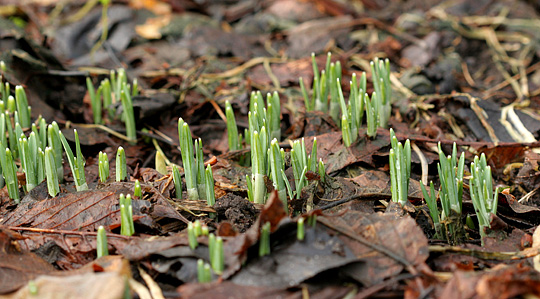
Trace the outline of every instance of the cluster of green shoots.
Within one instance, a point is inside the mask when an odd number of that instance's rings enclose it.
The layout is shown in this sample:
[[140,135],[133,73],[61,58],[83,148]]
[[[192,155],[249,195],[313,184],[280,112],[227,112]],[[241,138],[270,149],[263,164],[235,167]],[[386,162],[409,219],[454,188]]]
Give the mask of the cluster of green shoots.
[[[329,113],[336,123],[341,126],[344,144],[349,147],[358,137],[358,130],[361,126],[364,113],[366,110],[367,135],[373,139],[376,135],[377,127],[387,128],[391,110],[391,99],[392,93],[390,79],[390,67],[388,58],[383,61],[376,58],[370,64],[374,91],[370,97],[366,92],[366,72],[362,73],[359,83],[355,73],[350,80],[350,92],[348,102],[345,103],[341,85],[341,65],[339,61],[331,63],[331,53],[328,53],[325,69],[319,72],[314,53],[312,56],[312,61],[314,76],[311,95],[311,99],[301,77],[299,81],[307,111],[317,110]],[[341,111],[341,119],[339,116]]]
[[201,259],[199,259],[197,263],[198,277],[198,281],[202,283],[210,282],[212,279],[211,269],[216,275],[222,275],[224,268],[224,260],[223,239],[220,237],[216,237],[213,233],[209,233],[208,226],[201,224],[199,220],[195,220],[197,221],[188,223],[188,240],[190,248],[194,251],[198,246],[197,238],[201,236],[208,236],[208,241],[209,257],[210,265]]
[[[262,204],[266,202],[268,192],[264,178],[268,177],[272,180],[273,187],[278,193],[279,198],[287,210],[287,195],[291,198],[300,196],[302,188],[307,185],[306,171],[318,171],[324,181],[325,169],[322,160],[317,162],[316,140],[314,140],[312,152],[308,155],[303,141],[295,141],[290,152],[295,179],[295,190],[294,193],[285,174],[285,163],[286,157],[284,149],[280,148],[279,141],[281,137],[280,122],[280,100],[277,92],[267,94],[266,104],[261,92],[252,92],[250,99],[250,110],[248,114],[249,128],[244,133],[246,144],[250,145],[252,175],[246,177],[248,190],[248,197],[250,201]],[[242,135],[238,133],[233,110],[229,102],[226,102],[227,131],[228,131],[229,150],[237,150],[241,148]]]
[[486,156],[482,153],[480,157],[476,156],[470,166],[471,173],[471,177],[469,181],[470,195],[479,223],[481,236],[484,237],[486,229],[491,227],[491,214],[496,215],[498,202],[498,194],[501,189],[497,188],[494,193],[493,186],[491,168],[487,165]]
[[[95,124],[103,124],[103,114],[110,120],[116,119],[116,103],[120,102],[122,106],[121,120],[124,121],[126,128],[126,135],[132,144],[137,141],[136,129],[134,113],[133,109],[132,98],[138,95],[138,88],[137,79],[133,80],[131,85],[128,83],[126,74],[124,69],[120,68],[117,71],[111,70],[109,78],[102,80],[96,91],[91,79],[87,77],[86,82],[89,95]],[[106,109],[106,113],[102,112]]]
[[[439,142],[438,149],[439,156],[438,171],[440,185],[438,196],[442,210],[439,211],[436,194],[433,182],[430,182],[430,192],[421,183],[421,188],[432,218],[437,238],[446,238],[450,243],[457,243],[460,238],[462,225],[461,221],[465,158],[463,152],[458,159],[456,143],[454,143],[451,155],[445,156]],[[470,166],[471,172],[469,183],[470,196],[479,222],[481,236],[484,237],[486,229],[490,227],[490,214],[496,215],[499,189],[493,190],[491,168],[487,164],[486,158],[483,153],[480,157],[476,156]],[[411,151],[410,142],[407,138],[404,145],[397,141],[394,131],[390,129],[391,148],[389,156],[389,161],[391,182],[392,200],[403,205],[408,201],[408,191],[411,163]]]
[[318,172],[322,182],[325,180],[325,167],[321,158],[317,163],[317,139],[313,138],[313,144],[311,154],[308,154],[306,148],[303,137],[301,140],[294,140],[290,153],[296,191],[291,193],[291,187],[287,185],[291,199],[295,194],[297,199],[299,199],[301,195],[301,191],[308,183],[306,175],[307,171]]
[[390,135],[391,147],[389,155],[389,161],[391,184],[392,201],[397,202],[404,206],[408,200],[408,193],[411,164],[411,149],[410,142],[407,138],[404,145],[398,141],[392,128],[390,130]]
[[[22,187],[25,192],[29,192],[46,178],[49,194],[53,197],[59,193],[59,182],[63,181],[62,152],[62,145],[71,151],[67,142],[55,122],[48,125],[42,117],[38,118],[35,123],[30,122],[31,108],[28,104],[27,96],[22,86],[15,86],[15,96],[11,95],[11,90],[8,82],[4,83],[0,75],[0,162],[2,178],[0,182],[1,186],[7,185],[9,197],[18,203],[20,199],[19,184],[17,177],[16,159],[20,162],[20,169],[25,175],[25,183]],[[76,183],[80,182],[78,172],[74,170],[74,176]],[[74,167],[80,166],[74,157],[73,162]],[[24,135],[25,130],[30,130],[28,136]],[[84,167],[84,157],[81,163]],[[84,171],[81,178],[84,180]],[[75,131],[75,137],[78,137]]]
[[[86,162],[81,150],[78,132],[74,129],[75,148],[74,152],[56,122],[49,124],[41,116],[32,124],[30,117],[31,111],[23,86],[16,86],[14,97],[11,93],[9,82],[4,83],[0,75],[0,133],[0,162],[2,177],[0,185],[7,185],[9,197],[18,203],[20,199],[19,184],[17,177],[18,166],[15,161],[19,160],[20,170],[25,174],[25,183],[22,187],[24,192],[29,192],[46,178],[49,195],[54,197],[60,192],[59,183],[63,182],[64,176],[62,161],[64,150],[71,169],[77,191],[88,190],[84,169]],[[117,181],[126,180],[126,165],[124,149],[119,147],[116,162],[116,169]],[[99,174],[101,182],[105,182],[109,175],[109,164],[106,154],[100,152],[99,159]],[[112,75],[113,85],[118,86],[120,81],[125,83],[119,84],[125,89],[129,89],[125,82],[125,74],[121,71],[118,78]],[[102,93],[103,87],[100,88],[98,93]],[[28,136],[23,132],[30,131]],[[119,98],[123,92],[119,90]]]
[[[121,235],[127,236],[131,236],[135,233],[133,217],[132,198],[130,194],[127,195],[121,194],[119,196],[119,200],[121,223]],[[108,245],[106,232],[103,226],[99,226],[97,233],[97,244],[96,242],[97,257],[105,256],[109,254],[108,249]],[[136,180],[134,191],[134,197],[141,197],[141,189],[140,184]]]
[[132,202],[132,198],[130,194],[126,195],[120,193],[119,200],[120,209],[121,223],[121,235],[132,236],[135,232],[133,219]]
[[[206,200],[208,205],[212,206],[215,202],[214,183],[213,175],[211,166],[204,167],[204,161],[202,141],[199,137],[194,143],[189,126],[181,117],[178,122],[178,130],[180,147],[184,170],[187,193],[190,200]],[[173,179],[175,186],[177,198],[181,198],[181,177],[177,167],[173,165]]]
[[[445,157],[439,143],[439,156],[438,171],[440,182],[440,186],[438,195],[442,209],[441,213],[439,211],[433,182],[430,182],[430,192],[421,184],[422,190],[432,218],[437,236],[442,238],[446,237],[450,242],[456,243],[459,239],[461,224],[464,169],[465,160],[463,152],[457,159],[457,148],[454,142],[452,154]],[[498,198],[499,189],[493,190],[493,185],[491,169],[487,164],[485,155],[481,154],[480,158],[476,156],[470,166],[471,174],[469,181],[469,187],[470,195],[478,220],[480,228],[480,233],[483,239],[486,229],[490,227],[490,214],[495,215],[497,210]]]
[[463,180],[464,166],[465,161],[463,152],[457,159],[457,148],[455,142],[453,145],[452,155],[445,156],[440,143],[438,144],[439,155],[439,162],[437,166],[441,185],[439,191],[439,197],[441,200],[442,213],[439,213],[433,182],[430,182],[430,191],[429,195],[423,184],[421,184],[422,191],[435,227],[436,235],[441,238],[446,237],[450,240],[456,240],[462,211]]

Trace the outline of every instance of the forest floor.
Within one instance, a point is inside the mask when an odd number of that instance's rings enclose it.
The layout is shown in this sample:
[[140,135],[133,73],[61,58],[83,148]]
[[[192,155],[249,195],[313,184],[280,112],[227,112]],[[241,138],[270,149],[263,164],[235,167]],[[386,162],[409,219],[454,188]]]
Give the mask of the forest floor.
[[[89,191],[76,192],[70,166],[64,158],[64,179],[59,196],[48,195],[46,180],[26,194],[21,185],[19,205],[9,198],[7,188],[0,189],[0,293],[9,298],[118,298],[123,297],[156,298],[389,298],[507,298],[540,294],[540,233],[535,233],[540,222],[539,137],[540,127],[540,5],[538,1],[334,0],[118,0],[109,4],[105,23],[101,1],[33,0],[26,4],[0,5],[0,59],[6,63],[1,80],[25,87],[34,120],[56,121],[74,149],[74,128],[79,133]],[[376,138],[368,138],[364,123],[351,147],[344,146],[340,127],[326,112],[306,111],[299,81],[301,76],[310,91],[313,77],[312,52],[321,71],[330,52],[332,62],[341,62],[343,82],[349,82],[353,73],[367,72],[367,94],[374,90],[369,62],[376,58],[389,58],[392,75],[392,111],[389,124],[400,140],[410,139],[413,149],[408,203],[403,206],[391,201],[389,166],[390,141],[388,128],[378,128]],[[281,104],[281,146],[288,154],[293,140],[303,139],[308,150],[317,139],[317,157],[325,163],[326,176],[308,172],[308,185],[289,201],[286,208],[272,191],[265,205],[248,202],[246,175],[250,177],[249,146],[229,152],[224,102],[231,102],[241,134],[247,127],[251,91],[278,92]],[[419,185],[432,180],[439,187],[437,142],[450,154],[454,141],[466,160],[462,213],[454,222],[460,229],[459,234],[438,238]],[[202,138],[205,164],[212,166],[217,204],[188,200],[185,183],[181,199],[176,195],[171,168],[179,166],[184,177],[178,132],[178,117],[188,123],[194,138]],[[133,98],[138,141],[128,143],[119,103],[113,104],[111,116],[104,111],[104,124],[95,125],[85,78],[96,86],[114,69],[125,68],[129,82],[138,81],[139,95]],[[470,161],[484,152],[493,174],[493,187],[510,187],[498,195],[498,208],[483,239],[479,232],[476,212],[471,201],[468,182]],[[188,247],[187,224],[198,219],[224,241],[225,270],[209,283],[197,283],[197,259],[209,260],[208,238],[201,235],[197,249]],[[134,236],[121,236],[119,194],[132,194],[135,180],[141,181],[143,196],[133,199]],[[127,156],[128,180],[114,181],[116,150],[121,145]],[[104,183],[98,181],[98,152],[111,156],[111,179]],[[96,259],[96,230],[101,225],[107,230],[109,255]],[[270,222],[270,255],[259,256],[261,226]],[[297,219],[317,217],[314,227],[306,225],[304,240],[297,240]],[[284,170],[294,188],[293,169]],[[349,96],[349,84],[343,84],[345,99]],[[19,170],[22,185],[25,175]]]

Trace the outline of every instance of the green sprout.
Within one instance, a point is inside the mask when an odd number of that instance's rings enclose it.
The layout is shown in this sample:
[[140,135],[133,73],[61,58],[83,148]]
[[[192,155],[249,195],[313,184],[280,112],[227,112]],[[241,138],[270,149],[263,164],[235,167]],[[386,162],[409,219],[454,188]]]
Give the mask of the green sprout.
[[[9,95],[7,101],[7,111],[10,113],[15,113],[17,108],[17,105],[15,99],[12,95]],[[9,87],[9,85],[7,84],[5,85]]]
[[269,144],[270,140],[275,138],[279,141],[281,138],[281,131],[280,124],[281,126],[280,101],[279,96],[277,92],[267,94],[266,105],[266,110],[265,107],[265,103],[262,95],[260,91],[251,93],[250,102],[250,112],[252,116],[249,121],[249,145],[254,131],[261,132],[263,126],[266,128],[266,144]]
[[220,274],[224,271],[224,258],[223,241],[221,237],[216,237],[212,232],[208,237],[208,242],[209,254],[210,262],[215,273]]
[[482,245],[483,243],[483,237],[485,237],[485,229],[491,227],[490,214],[496,215],[497,210],[499,187],[493,192],[493,187],[491,167],[487,165],[485,154],[482,153],[480,159],[476,155],[470,166],[471,172],[471,177],[469,183],[470,195],[478,220],[480,233],[482,237]]
[[286,187],[287,193],[290,199],[291,198],[292,200],[293,196],[293,191],[286,175],[284,170],[282,168],[281,173],[281,175]]
[[[249,112],[254,116],[250,119],[248,119],[249,123],[249,128],[251,135],[253,131],[259,131],[262,126],[266,126],[268,118],[267,117],[263,97],[260,91],[252,92],[250,98]],[[249,118],[249,113],[248,115]]]
[[121,235],[128,236],[132,236],[135,232],[133,219],[132,204],[132,200],[131,195],[124,196],[124,194],[120,194],[119,199],[120,206],[121,224]]
[[330,108],[329,113],[333,120],[338,124],[340,120],[339,113],[340,115],[340,104],[338,90],[342,88],[340,83],[341,79],[341,66],[339,60],[335,63],[330,63],[330,71],[328,74],[328,86],[330,86]]
[[358,135],[358,130],[361,126],[364,112],[364,107],[365,103],[364,100],[367,82],[366,77],[366,73],[362,72],[360,79],[360,83],[357,82],[357,77],[355,73],[353,73],[350,83],[350,90],[348,106],[348,113],[351,119],[351,134],[354,138],[353,137],[353,141],[355,141]]
[[74,132],[76,147],[77,157],[75,157],[70,147],[68,142],[60,130],[59,132],[58,126],[53,127],[59,136],[67,156],[73,175],[77,191],[83,191],[88,190],[88,184],[87,186],[84,170],[85,160],[82,154],[78,134],[76,129]]
[[349,120],[344,114],[342,117],[342,124],[341,128],[342,130],[342,134],[343,144],[347,147],[348,147],[352,144],[353,138],[351,131],[351,129],[349,126]]
[[379,111],[378,110],[379,106],[377,103],[377,99],[379,99],[376,94],[376,92],[372,92],[371,100],[367,94],[365,94],[364,99],[365,106],[366,112],[366,118],[367,128],[366,133],[370,138],[374,138],[377,133],[377,127],[379,127],[380,121]]
[[[16,152],[17,152],[18,148],[18,138],[16,138],[16,133],[15,133],[11,123],[11,119],[10,115],[8,111],[4,111],[4,119],[7,130],[9,146],[10,149]],[[21,132],[22,134],[22,129],[21,131],[18,135],[19,137]],[[7,147],[5,143],[3,147]]]
[[[18,116],[18,112],[15,112],[14,115],[14,122],[15,120],[14,130],[15,136],[20,136],[24,135],[24,132],[20,124]],[[12,153],[15,159],[16,158],[18,157],[18,149],[20,146],[19,142],[19,138],[14,138],[15,142],[15,145]]]
[[301,195],[301,191],[308,183],[306,175],[307,171],[317,171],[316,169],[318,164],[317,161],[317,141],[314,137],[313,144],[311,153],[309,156],[307,153],[303,137],[300,142],[300,140],[294,140],[291,152],[291,159],[293,170],[296,192],[296,197],[299,199]]
[[109,255],[108,249],[108,245],[106,232],[103,226],[98,227],[96,244],[97,256],[98,258]]
[[38,147],[43,148],[45,148],[47,145],[47,138],[48,140],[47,132],[47,124],[45,119],[40,115],[38,119],[39,128],[39,132],[35,132],[37,133],[35,134],[39,136],[39,142]]
[[100,86],[97,91],[95,89],[92,82],[91,78],[87,77],[86,79],[86,83],[88,92],[90,99],[91,106],[93,114],[94,123],[97,124],[101,124],[102,122],[102,106],[101,97],[102,87]]
[[132,96],[129,92],[128,86],[124,85],[121,92],[120,97],[124,113],[123,114],[125,120],[126,130],[126,134],[131,144],[135,144],[137,139],[136,127],[133,108]]
[[30,120],[31,111],[30,107],[28,103],[27,97],[23,87],[19,85],[15,87],[15,101],[17,106],[17,110],[20,118],[19,120],[23,128],[30,128],[31,124],[31,118]]
[[226,101],[226,109],[227,128],[228,140],[229,150],[232,151],[241,149],[241,145],[239,141],[239,136],[233,109],[229,101]]
[[444,233],[442,232],[442,228],[440,219],[441,217],[437,205],[437,199],[435,193],[435,189],[432,181],[430,181],[430,189],[429,194],[423,184],[420,184],[422,189],[423,195],[429,210],[434,226],[435,231],[437,237],[443,237]]
[[264,204],[266,200],[266,187],[265,183],[264,178],[266,174],[266,155],[267,151],[266,146],[266,131],[264,126],[263,126],[260,133],[255,130],[252,135],[251,140],[252,179],[247,181],[250,181],[252,188],[251,195],[252,193],[252,200],[256,203],[260,204]]
[[205,180],[207,203],[209,206],[213,206],[215,203],[214,181],[213,176],[212,169],[210,165],[208,165],[205,171]]
[[188,239],[189,247],[193,250],[197,248],[198,244],[196,233],[193,222],[189,222],[188,225],[187,229],[188,233]]
[[249,175],[246,175],[246,179],[247,191],[248,199],[250,202],[254,202],[254,197],[253,182]]
[[318,170],[320,178],[320,179],[322,183],[325,183],[326,175],[325,166],[323,160],[322,162],[322,158],[320,159],[319,160]]
[[206,181],[205,174],[204,159],[203,152],[202,141],[199,137],[198,139],[196,139],[194,144],[195,148],[196,177],[197,185],[197,189],[200,201],[207,198],[206,193]]
[[[434,223],[436,232],[441,238],[444,234],[443,228],[447,232],[449,236],[456,236],[455,219],[459,220],[461,218],[462,206],[463,182],[463,175],[465,159],[463,153],[457,159],[457,147],[454,142],[452,154],[446,158],[439,142],[438,146],[439,154],[438,172],[441,183],[439,194],[443,213],[439,216],[433,183],[430,183],[430,194],[428,194],[426,188],[421,184],[422,191]],[[445,224],[446,228],[441,227],[441,222]]]
[[137,80],[133,80],[133,87],[128,84],[126,73],[124,69],[118,69],[117,72],[111,69],[110,78],[103,79],[96,91],[89,77],[86,82],[88,91],[90,97],[94,120],[94,123],[98,124],[103,122],[102,117],[102,109],[107,109],[108,119],[114,119],[116,111],[114,103],[120,102],[122,106],[122,111],[121,120],[126,124],[126,134],[131,144],[135,144],[137,139],[135,118],[133,108],[132,98],[138,94],[138,87]]
[[201,283],[208,283],[212,281],[210,266],[207,262],[206,264],[201,258],[197,262],[197,272],[198,282]]
[[202,226],[200,220],[197,220],[193,222],[193,226],[196,238],[202,235]]
[[134,187],[134,193],[133,197],[136,198],[142,198],[142,191],[141,186],[139,180],[135,180]]
[[193,153],[194,147],[191,132],[187,123],[185,123],[183,119],[179,117],[178,125],[178,129],[180,146],[183,164],[187,191],[189,200],[198,200],[199,196],[197,188],[197,169]]
[[403,207],[408,200],[408,192],[411,163],[411,152],[410,141],[407,139],[404,146],[397,139],[393,130],[394,129],[390,129],[390,136],[392,149],[390,150],[389,159],[391,183],[392,201],[400,203]]
[[51,197],[55,197],[59,192],[59,186],[56,165],[55,158],[53,150],[51,147],[46,147],[45,152],[45,169],[47,180],[47,184],[48,192]]
[[285,166],[284,162],[284,158],[285,154],[283,149],[280,149],[277,139],[273,139],[271,142],[270,148],[269,150],[271,178],[273,183],[274,188],[278,193],[278,197],[282,202],[286,212],[288,212],[287,192],[285,183],[282,174]]
[[259,242],[259,256],[262,257],[270,254],[271,249],[270,246],[270,232],[271,226],[270,222],[266,222],[262,227]]
[[182,182],[180,172],[178,167],[177,166],[173,166],[173,180],[175,188],[175,192],[176,198],[181,199],[182,197]]
[[[8,97],[10,96],[10,86],[9,82],[7,82],[3,83],[2,80],[0,80],[0,93],[2,102],[6,105],[8,101]],[[5,106],[3,110],[2,108],[2,113],[5,109]],[[1,75],[0,78],[1,79]]]
[[358,130],[361,126],[362,122],[364,107],[364,93],[366,86],[366,76],[364,71],[360,79],[360,84],[357,83],[356,74],[353,74],[350,83],[350,90],[349,99],[347,105],[345,102],[341,85],[339,80],[336,81],[337,91],[342,114],[341,125],[344,144],[348,147],[357,140],[358,134]]
[[221,275],[224,269],[224,258],[223,239],[220,237],[216,237],[215,240],[214,245],[213,245],[211,250],[209,250],[210,257],[211,263],[212,268],[216,274]]
[[19,139],[19,155],[21,158],[21,165],[26,177],[26,190],[29,191],[36,187],[38,183],[37,178],[38,180],[37,159],[37,145],[35,141],[35,135],[32,131],[31,136],[30,145],[23,133]]
[[3,172],[3,174],[7,188],[9,197],[15,201],[15,203],[19,203],[20,199],[16,169],[15,163],[10,149],[5,147],[5,150],[0,150],[0,161]]
[[118,72],[118,76],[115,70],[111,70],[109,75],[110,79],[111,90],[112,96],[112,103],[117,103],[120,99],[120,95],[121,89],[123,84],[127,84],[127,78],[125,75],[125,69],[121,68],[117,70]]
[[103,183],[105,183],[109,177],[109,171],[110,171],[108,158],[106,153],[100,151],[98,157],[99,165],[98,169],[100,181]]
[[[115,118],[114,117],[115,113],[115,109],[113,107],[113,98],[111,92],[111,85],[110,80],[107,78],[101,82],[100,87],[102,92],[103,102],[103,107],[108,110],[108,115],[109,119]],[[113,72],[115,71],[110,71]]]
[[280,111],[281,107],[280,100],[278,93],[274,92],[273,94],[267,93],[267,105],[266,114],[269,137],[269,140],[274,139],[281,140],[281,115]]
[[453,145],[452,155],[445,157],[440,144],[438,144],[439,152],[439,158],[440,160],[438,164],[439,177],[441,181],[441,192],[439,196],[441,200],[441,204],[443,207],[444,216],[449,217],[453,214],[457,215],[459,217],[461,216],[462,208],[463,180],[464,163],[465,163],[464,153],[461,154],[458,161],[457,154],[457,147],[455,143]]
[[317,216],[318,215],[314,214],[310,216],[309,215],[307,222],[308,225],[314,228],[315,227],[316,227],[317,220]]
[[297,239],[300,241],[304,240],[305,236],[304,217],[303,219],[302,217],[297,220]]
[[379,126],[383,128],[387,128],[391,113],[391,98],[392,94],[390,78],[390,64],[388,59],[382,60],[375,58],[370,64],[371,68],[374,91],[372,97],[372,102],[375,96],[375,103],[379,118]]
[[203,237],[204,236],[208,236],[209,234],[209,228],[206,224],[204,225],[203,225],[201,229]]
[[45,168],[45,152],[40,148],[38,148],[37,157],[37,171],[38,169],[37,176],[37,180],[38,182],[42,182],[44,181],[46,177]]
[[215,250],[216,241],[216,237],[214,233],[210,233],[208,237],[208,242],[209,256],[209,260],[212,261]]
[[59,182],[63,182],[64,178],[64,171],[62,162],[63,154],[62,146],[58,132],[60,131],[57,124],[54,120],[53,123],[47,126],[48,140],[49,147],[51,147],[54,157],[55,164],[57,175]]
[[127,176],[127,172],[126,157],[123,147],[119,146],[117,150],[116,159],[116,181],[119,182],[126,180]]
[[312,88],[312,93],[311,100],[308,96],[307,88],[306,90],[302,77],[299,79],[302,92],[304,99],[306,111],[311,111],[316,110],[326,112],[328,109],[328,93],[329,91],[327,87],[329,86],[327,76],[330,72],[331,57],[331,53],[327,53],[327,58],[325,70],[322,70],[319,74],[318,64],[317,66],[316,58],[314,53],[311,54],[312,61],[312,65],[314,76]]

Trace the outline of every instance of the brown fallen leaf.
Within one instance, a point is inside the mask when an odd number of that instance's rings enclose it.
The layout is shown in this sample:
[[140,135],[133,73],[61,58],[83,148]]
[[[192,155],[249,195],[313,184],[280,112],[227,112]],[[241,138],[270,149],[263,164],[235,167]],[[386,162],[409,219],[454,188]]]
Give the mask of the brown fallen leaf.
[[[202,284],[196,283],[184,284],[177,289],[182,298],[196,299],[215,298],[226,298],[247,299],[258,298],[262,299],[279,298],[301,298],[303,290],[276,288],[264,286],[242,286],[229,281],[225,281],[218,283],[208,283]],[[343,298],[352,291],[352,287],[328,287],[321,289],[317,289],[309,292],[310,298]]]
[[118,299],[123,298],[126,285],[124,276],[113,272],[105,272],[101,273],[88,273],[65,276],[41,276],[26,285],[15,293],[9,296],[3,297],[7,299],[40,298],[48,299],[65,298],[110,299]]
[[443,289],[437,292],[436,297],[442,298],[513,298],[528,295],[540,296],[540,274],[532,268],[522,264],[508,266],[506,265],[497,266],[489,271],[475,272],[456,271],[451,280],[447,283]]
[[[13,226],[20,226],[51,229],[68,230],[96,231],[99,225],[108,227],[120,225],[119,194],[122,193],[127,194],[133,192],[129,189],[121,186],[117,186],[116,190],[93,190],[75,193],[61,194],[57,197],[37,202],[28,202],[25,204],[20,204],[14,212],[4,219],[2,225]],[[140,212],[141,207],[149,204],[138,200],[133,200],[133,213],[134,217],[140,216],[147,217]]]
[[429,255],[427,240],[422,230],[411,217],[399,217],[389,214],[368,214],[350,210],[340,217],[325,217],[319,220],[331,229],[340,233],[340,239],[351,248],[354,253],[363,263],[358,263],[348,269],[348,274],[365,285],[372,285],[399,273],[406,267],[424,264]]
[[4,294],[15,291],[24,285],[30,280],[33,279],[39,275],[48,274],[56,272],[55,268],[47,262],[32,252],[23,250],[18,245],[17,240],[25,239],[22,236],[4,227],[0,226],[0,294]]

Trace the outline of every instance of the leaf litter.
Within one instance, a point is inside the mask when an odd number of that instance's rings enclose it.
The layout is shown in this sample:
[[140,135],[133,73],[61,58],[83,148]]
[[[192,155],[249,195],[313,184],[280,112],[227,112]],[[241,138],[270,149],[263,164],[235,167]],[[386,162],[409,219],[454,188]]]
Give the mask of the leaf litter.
[[[55,10],[48,4],[37,1],[10,17],[26,21],[25,30],[2,18],[1,58],[9,66],[3,77],[13,85],[25,83],[34,117],[40,114],[49,121],[58,120],[70,142],[73,127],[80,131],[90,191],[74,192],[73,179],[67,165],[60,195],[50,199],[44,182],[24,196],[19,206],[10,202],[6,189],[0,190],[0,218],[2,247],[0,293],[23,299],[38,290],[40,295],[61,294],[70,297],[117,298],[123,295],[126,278],[134,295],[196,298],[302,296],[308,294],[315,297],[375,296],[481,298],[539,295],[537,230],[539,209],[537,148],[540,125],[538,113],[539,86],[535,24],[539,9],[531,2],[517,2],[511,7],[505,0],[487,4],[451,1],[441,6],[436,0],[428,6],[421,1],[394,2],[384,5],[370,1],[343,3],[336,1],[243,1],[237,3],[192,1],[115,4],[110,7],[110,33],[103,48],[95,53],[88,53],[101,34],[99,5],[84,14],[72,14],[79,6]],[[421,151],[413,153],[409,202],[402,208],[391,202],[388,157],[390,145],[387,131],[380,128],[375,139],[366,138],[362,127],[357,141],[345,148],[338,126],[326,113],[303,111],[298,78],[310,87],[313,76],[309,54],[314,52],[321,67],[329,50],[343,65],[344,82],[355,72],[369,71],[368,61],[380,55],[391,58],[395,98],[391,124],[401,141],[409,137]],[[248,93],[253,90],[281,92],[282,131],[287,138],[279,145],[289,151],[288,141],[304,137],[307,149],[317,137],[318,155],[326,165],[327,178],[312,176],[299,198],[289,199],[289,216],[274,192],[265,206],[247,202],[246,176],[252,173],[242,162],[250,151],[227,152],[223,103],[228,100],[232,102],[240,129],[247,128]],[[431,220],[419,188],[420,179],[436,179],[437,141],[446,146],[455,141],[470,160],[474,154],[485,153],[498,184],[512,187],[498,198],[499,207],[481,247],[478,229],[467,227],[464,244],[454,246],[435,238]],[[83,81],[90,73],[95,80],[103,78],[111,68],[122,67],[148,92],[134,99],[141,139],[134,147],[125,144],[121,121],[113,121],[104,126],[84,124],[92,121]],[[213,165],[217,203],[213,206],[176,197],[172,175],[163,175],[153,169],[156,149],[164,152],[169,162],[167,171],[181,164],[176,123],[180,115],[189,123],[194,136],[203,138],[206,162]],[[225,272],[208,284],[197,283],[197,259],[208,261],[208,238],[199,236],[196,250],[189,249],[186,225],[197,218],[224,241]],[[129,181],[98,183],[97,153],[102,150],[113,156],[119,144],[127,148]],[[119,193],[132,194],[135,178],[142,182],[144,197],[132,200],[136,236],[120,236]],[[110,258],[96,259],[96,227],[106,227]],[[260,229],[265,222],[271,222],[271,255],[259,257]],[[316,226],[306,228],[305,240],[296,240],[296,219],[316,216]],[[466,185],[463,204],[464,214],[476,219]],[[52,43],[35,28],[55,33]],[[147,143],[141,140],[148,137],[156,141]],[[369,73],[367,91],[372,89]]]

